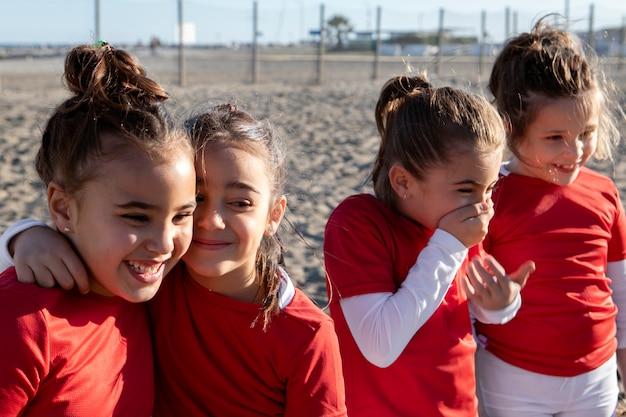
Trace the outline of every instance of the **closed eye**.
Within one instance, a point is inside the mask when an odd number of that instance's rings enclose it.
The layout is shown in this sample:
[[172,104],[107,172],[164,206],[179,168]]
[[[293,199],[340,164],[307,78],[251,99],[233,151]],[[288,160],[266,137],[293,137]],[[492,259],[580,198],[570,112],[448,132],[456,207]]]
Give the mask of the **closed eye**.
[[143,214],[123,214],[122,217],[131,221],[131,222],[144,224],[148,222],[149,221],[148,216],[147,216]]
[[252,202],[248,200],[237,200],[230,203],[230,204],[238,208],[247,208],[252,206]]
[[184,212],[186,213],[182,213],[175,215],[173,219],[174,223],[179,223],[184,221],[188,219],[193,217],[193,212]]

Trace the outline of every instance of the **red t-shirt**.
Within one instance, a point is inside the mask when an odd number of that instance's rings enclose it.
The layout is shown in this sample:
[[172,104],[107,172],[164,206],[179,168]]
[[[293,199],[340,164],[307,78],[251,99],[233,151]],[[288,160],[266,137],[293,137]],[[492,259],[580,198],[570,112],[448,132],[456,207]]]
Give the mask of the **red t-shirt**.
[[502,176],[494,193],[495,216],[491,221],[488,235],[484,242],[484,250],[491,254],[509,271],[514,270],[527,259],[536,262],[536,270],[530,277],[521,292],[522,306],[513,320],[503,325],[476,324],[478,337],[494,355],[511,364],[530,371],[555,376],[574,376],[593,370],[608,360],[616,351],[616,307],[613,303],[609,286],[610,279],[605,276],[607,262],[626,260],[626,224],[623,208],[615,186],[610,179],[583,167],[575,182],[566,186],[558,186],[536,178],[514,174]]
[[14,267],[10,268],[0,275],[0,393],[0,416],[138,416],[151,416],[154,393],[152,347],[146,305],[130,303],[118,297],[107,297],[94,294],[82,295],[72,291],[41,288],[35,285],[17,283]]
[[467,299],[461,288],[459,277],[465,267],[461,268],[440,306],[413,337],[398,359],[388,368],[380,368],[367,361],[360,351],[348,327],[339,304],[340,298],[372,293],[395,292],[402,283],[433,232],[391,210],[373,196],[362,194],[347,198],[334,211],[327,222],[324,244],[324,253],[327,272],[331,315],[335,321],[343,360],[348,412],[351,417],[378,416],[475,416],[477,404],[475,393],[474,360],[475,345],[472,335]]
[[210,291],[200,285],[189,276],[183,263],[179,263],[167,277],[156,297],[149,302],[155,346],[156,366],[156,398],[154,416],[188,417],[225,416],[345,417],[346,413],[344,388],[338,344],[332,320],[317,307],[300,291],[296,289],[294,298],[272,321],[264,333],[261,322],[251,329],[252,323],[259,313],[260,305],[238,301]]

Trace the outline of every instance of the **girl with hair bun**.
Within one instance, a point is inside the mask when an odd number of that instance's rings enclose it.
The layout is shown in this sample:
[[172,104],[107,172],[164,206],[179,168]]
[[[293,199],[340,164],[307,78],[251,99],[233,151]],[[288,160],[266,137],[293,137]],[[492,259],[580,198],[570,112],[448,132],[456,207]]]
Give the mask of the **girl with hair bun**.
[[[65,80],[72,96],[57,107],[47,122],[36,160],[37,172],[47,186],[48,206],[52,221],[78,253],[88,272],[89,294],[18,283],[15,268],[8,268],[0,277],[0,411],[1,416],[34,415],[131,416],[151,416],[154,398],[153,358],[150,330],[145,302],[154,296],[162,280],[189,247],[192,233],[192,218],[195,205],[195,177],[193,148],[183,131],[172,130],[160,107],[167,94],[128,53],[101,42],[93,46],[77,46],[68,53],[65,63]],[[32,270],[36,278],[46,279],[47,270]]]
[[479,345],[476,357],[477,379],[486,415],[511,417],[532,416],[574,417],[579,416],[609,417],[614,415],[619,399],[617,368],[625,377],[626,365],[626,218],[619,192],[613,180],[584,166],[593,158],[610,160],[620,138],[618,127],[624,115],[623,108],[614,95],[613,86],[606,78],[594,55],[577,36],[542,19],[531,30],[509,39],[494,63],[489,83],[497,108],[508,122],[508,147],[513,157],[501,165],[498,191],[494,193],[495,215],[484,243],[484,249],[499,259],[506,268],[515,268],[527,255],[535,259],[537,268],[522,291],[524,304],[514,320],[500,327],[478,322],[476,328]]
[[348,413],[351,417],[378,416],[477,416],[474,370],[475,345],[470,319],[470,310],[478,320],[494,323],[510,321],[520,305],[519,290],[534,265],[529,261],[509,276],[492,257],[467,261],[468,249],[482,242],[493,213],[491,195],[497,181],[504,145],[504,128],[498,112],[484,99],[450,87],[434,88],[425,77],[396,76],[383,86],[376,108],[376,121],[382,142],[371,174],[375,195],[361,194],[348,197],[333,211],[326,225],[324,250],[331,315],[334,319],[343,361]]

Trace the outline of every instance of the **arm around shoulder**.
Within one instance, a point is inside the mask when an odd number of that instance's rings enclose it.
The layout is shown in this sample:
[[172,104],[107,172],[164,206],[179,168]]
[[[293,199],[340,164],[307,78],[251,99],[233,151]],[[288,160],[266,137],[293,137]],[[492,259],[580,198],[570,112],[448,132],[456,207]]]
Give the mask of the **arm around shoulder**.
[[14,266],[13,256],[9,248],[12,239],[20,233],[32,227],[40,226],[45,227],[49,227],[44,223],[34,219],[22,219],[8,227],[0,237],[0,272],[11,266]]

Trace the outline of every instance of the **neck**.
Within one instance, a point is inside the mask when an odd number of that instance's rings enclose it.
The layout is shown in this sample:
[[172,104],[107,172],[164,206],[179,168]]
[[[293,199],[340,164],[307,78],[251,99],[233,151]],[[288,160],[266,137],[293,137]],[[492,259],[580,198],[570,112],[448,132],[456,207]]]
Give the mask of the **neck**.
[[214,277],[201,276],[189,270],[191,276],[198,284],[211,291],[236,300],[251,303],[262,303],[263,297],[261,286],[254,272],[240,277],[236,277],[231,275],[223,275]]

